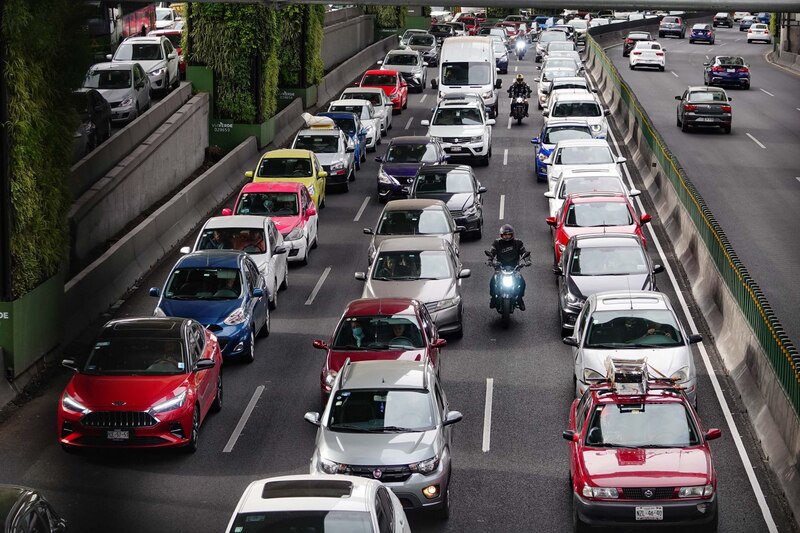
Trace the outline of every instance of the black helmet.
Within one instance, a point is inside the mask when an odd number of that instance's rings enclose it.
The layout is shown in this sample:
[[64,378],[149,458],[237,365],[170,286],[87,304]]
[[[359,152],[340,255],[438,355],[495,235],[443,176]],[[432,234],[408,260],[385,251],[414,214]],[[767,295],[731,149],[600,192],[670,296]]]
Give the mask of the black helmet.
[[501,236],[505,234],[509,234],[513,237],[515,232],[513,227],[509,224],[504,224],[500,229],[499,233],[500,235]]

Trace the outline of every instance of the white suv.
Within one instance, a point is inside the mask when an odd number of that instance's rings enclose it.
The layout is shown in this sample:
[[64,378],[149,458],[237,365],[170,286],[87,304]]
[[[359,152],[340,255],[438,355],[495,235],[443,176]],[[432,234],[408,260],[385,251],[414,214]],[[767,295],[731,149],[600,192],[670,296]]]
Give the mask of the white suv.
[[544,162],[547,166],[548,190],[553,191],[558,180],[563,171],[570,168],[592,168],[617,173],[621,176],[619,165],[625,162],[627,158],[615,156],[608,143],[605,139],[569,139],[557,142],[551,154]]
[[145,71],[151,83],[151,93],[159,92],[165,93],[179,85],[180,80],[178,55],[168,38],[162,35],[161,36],[131,37],[122,42],[115,51],[113,58],[110,54],[105,57],[115,63],[138,63]]
[[450,159],[463,156],[468,157],[477,157],[482,165],[487,166],[492,153],[492,127],[495,123],[495,119],[487,119],[482,107],[470,99],[448,99],[441,101],[435,109],[432,120],[422,120],[421,125],[429,127],[427,135],[440,141]]
[[572,93],[568,92],[550,96],[548,106],[543,112],[546,121],[549,117],[564,118],[578,118],[585,119],[589,124],[593,135],[597,138],[603,139],[607,136],[608,124],[606,117],[609,113],[608,109],[602,106],[596,94],[577,89]]

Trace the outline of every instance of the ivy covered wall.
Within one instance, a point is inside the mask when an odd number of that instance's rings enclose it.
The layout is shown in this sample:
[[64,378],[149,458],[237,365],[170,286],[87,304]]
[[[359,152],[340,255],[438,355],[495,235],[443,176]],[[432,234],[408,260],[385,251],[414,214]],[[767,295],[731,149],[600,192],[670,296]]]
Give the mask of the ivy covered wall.
[[368,5],[363,7],[365,14],[371,14],[376,16],[376,23],[379,28],[388,29],[400,28],[405,27],[406,22],[407,8],[404,6],[386,6]]
[[[281,46],[281,63],[279,73],[279,86],[297,88],[319,84],[323,76],[322,44],[324,32],[325,7],[321,5],[302,5],[295,4],[285,6],[278,11],[278,15],[282,23]],[[301,65],[305,65],[305,79],[301,80]],[[305,28],[305,47],[303,41],[303,34],[299,28]],[[303,61],[303,53],[305,49],[305,57]]]

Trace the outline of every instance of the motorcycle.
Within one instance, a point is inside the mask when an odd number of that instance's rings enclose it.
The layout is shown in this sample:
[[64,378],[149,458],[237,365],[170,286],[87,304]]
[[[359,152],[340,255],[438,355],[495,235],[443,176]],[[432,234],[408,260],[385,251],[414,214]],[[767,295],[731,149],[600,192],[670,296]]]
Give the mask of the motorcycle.
[[516,52],[518,60],[523,60],[526,52],[527,47],[525,39],[518,39],[515,44]]
[[504,328],[508,328],[510,321],[510,316],[518,305],[517,300],[519,296],[519,290],[521,275],[519,271],[526,266],[530,266],[528,260],[531,252],[527,252],[520,257],[527,261],[518,263],[515,267],[505,266],[494,260],[490,251],[485,251],[485,254],[490,258],[486,265],[492,266],[495,270],[494,276],[495,280],[494,286],[497,293],[494,297],[496,303],[495,307],[497,311],[501,316],[501,323]]
[[518,124],[521,124],[523,119],[526,115],[526,98],[522,96],[517,96],[512,98],[511,107],[511,116],[516,120]]

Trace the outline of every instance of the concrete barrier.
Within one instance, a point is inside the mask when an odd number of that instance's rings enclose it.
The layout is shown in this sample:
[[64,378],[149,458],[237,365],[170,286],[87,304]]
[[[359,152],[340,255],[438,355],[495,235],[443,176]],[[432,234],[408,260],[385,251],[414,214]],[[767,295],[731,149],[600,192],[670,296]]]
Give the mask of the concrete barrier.
[[89,154],[72,166],[68,180],[68,187],[71,194],[76,199],[93,185],[117,164],[121,160],[128,155],[182,106],[188,101],[192,94],[192,87],[190,83],[183,82],[178,89],[172,92],[145,113],[121,129]]
[[359,7],[349,7],[349,8],[333,10],[325,12],[324,25],[328,26],[340,23],[344,21],[360,17],[364,15],[363,9]]
[[324,71],[328,72],[334,67],[368,47],[374,40],[374,16],[361,16],[356,18],[345,19],[333,24],[325,26],[322,53]]
[[279,148],[284,146],[292,140],[297,131],[305,125],[300,115],[304,112],[302,99],[296,98],[290,105],[285,108],[274,117],[275,127],[275,132],[273,140],[266,148],[268,150]]

